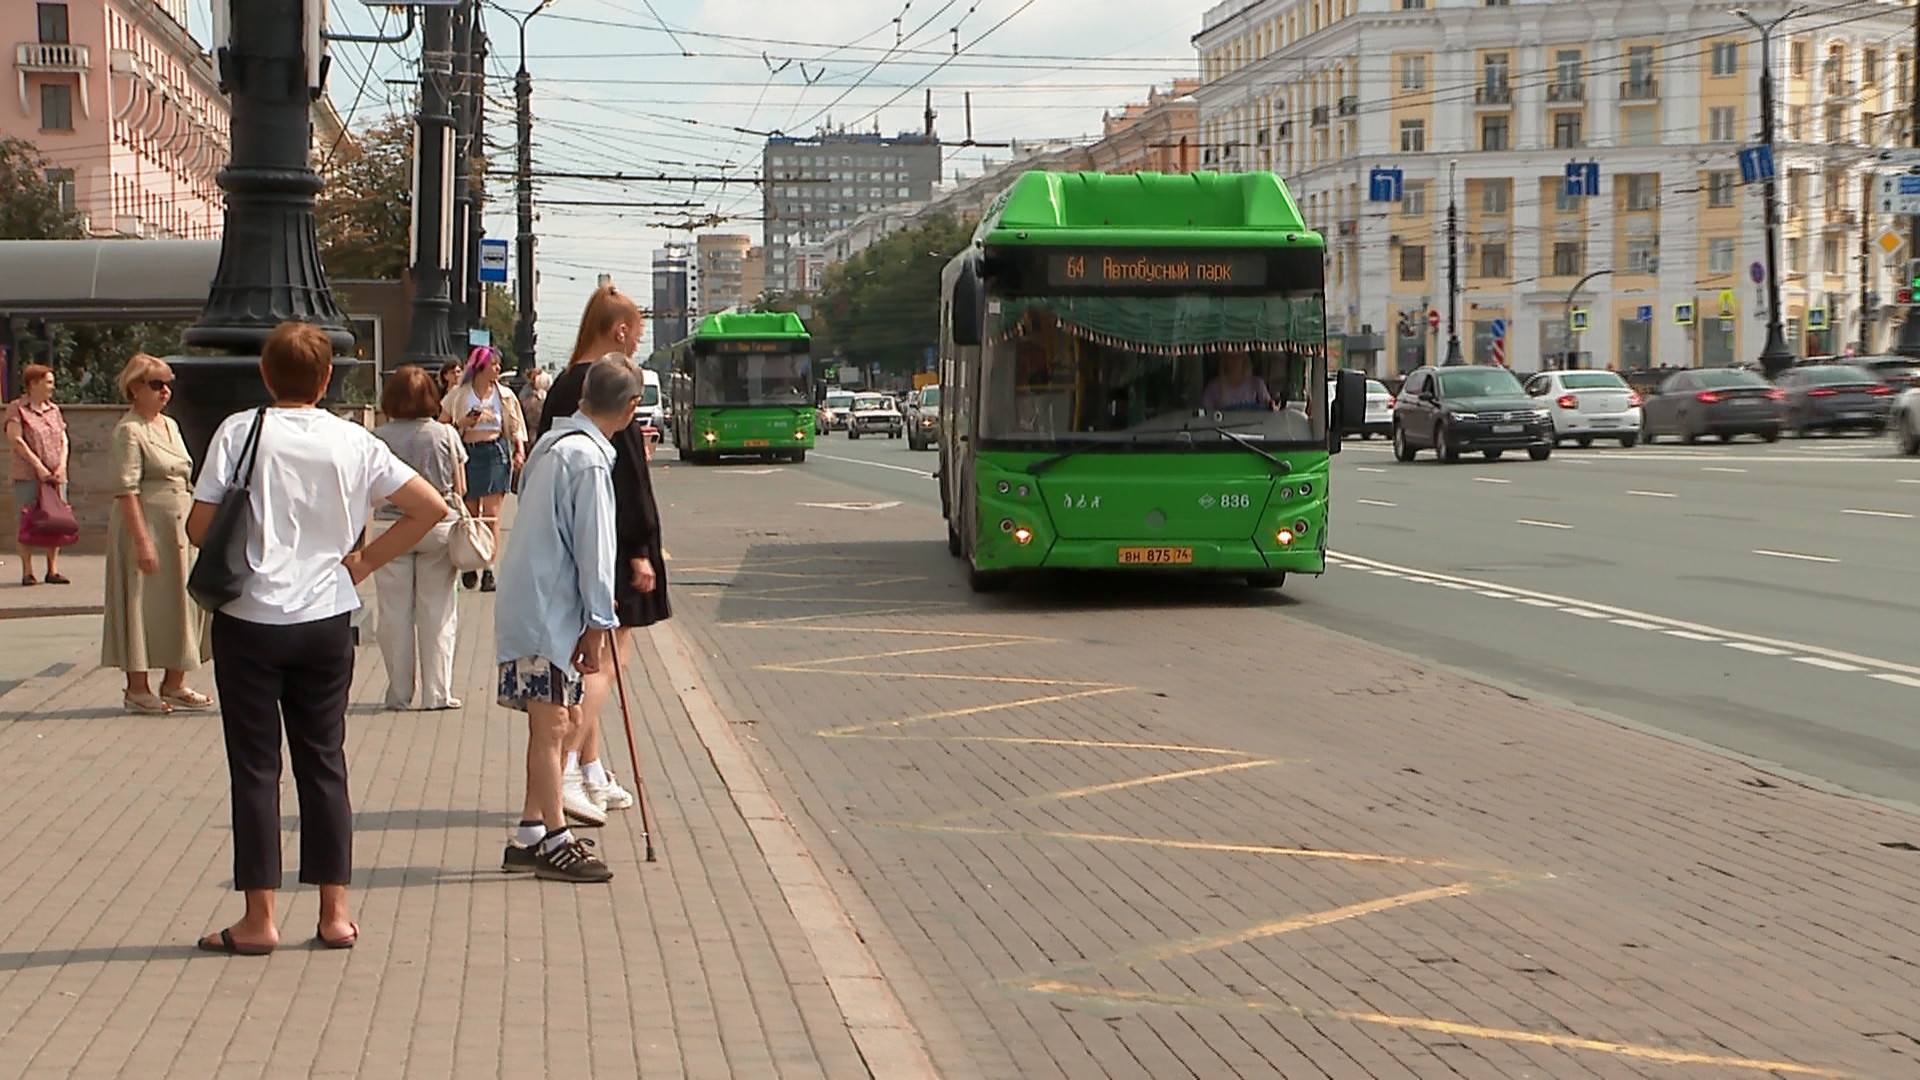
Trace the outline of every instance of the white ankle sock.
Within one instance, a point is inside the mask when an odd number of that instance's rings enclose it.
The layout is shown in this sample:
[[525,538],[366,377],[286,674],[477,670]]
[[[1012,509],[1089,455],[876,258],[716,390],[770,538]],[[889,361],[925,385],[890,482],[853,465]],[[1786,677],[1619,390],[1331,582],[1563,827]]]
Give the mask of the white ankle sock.
[[581,770],[587,783],[605,787],[609,779],[600,761],[596,760],[582,764]]
[[537,820],[523,821],[518,824],[515,834],[515,842],[524,847],[533,847],[546,837],[547,830],[543,821]]
[[536,848],[536,853],[542,855],[548,854],[573,840],[569,829],[563,828],[552,833],[545,835]]
[[564,773],[568,774],[577,773],[580,768],[579,755],[577,751],[568,751],[565,756]]

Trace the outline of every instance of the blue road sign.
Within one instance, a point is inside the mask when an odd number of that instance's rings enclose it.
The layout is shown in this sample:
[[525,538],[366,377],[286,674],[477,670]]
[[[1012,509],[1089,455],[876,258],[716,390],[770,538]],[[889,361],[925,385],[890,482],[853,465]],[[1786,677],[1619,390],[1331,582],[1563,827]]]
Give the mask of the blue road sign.
[[1636,321],[1640,323],[1651,323],[1653,320],[1653,307],[1650,305],[1639,305],[1636,310]]
[[1570,197],[1596,196],[1600,194],[1600,170],[1597,162],[1569,162],[1565,168],[1566,194]]
[[1403,189],[1403,169],[1375,168],[1370,171],[1369,184],[1369,202],[1396,203],[1402,201]]
[[1771,147],[1764,144],[1740,149],[1738,155],[1743,185],[1773,179],[1775,175],[1774,161]]
[[1493,339],[1500,340],[1505,338],[1507,326],[1505,320],[1496,318],[1492,321],[1491,328],[1491,335]]
[[1749,273],[1750,279],[1756,285],[1764,283],[1766,276],[1766,271],[1764,265],[1760,262],[1756,261],[1750,265]]
[[1911,195],[1920,194],[1920,176],[1904,175],[1897,176],[1897,193],[1901,195]]
[[937,349],[933,346],[925,347],[924,355],[925,371],[932,372],[936,370],[937,360]]
[[486,283],[506,284],[508,278],[508,241],[504,239],[482,239],[480,250],[479,280]]
[[475,347],[490,346],[492,343],[490,331],[485,329],[469,329],[469,347]]

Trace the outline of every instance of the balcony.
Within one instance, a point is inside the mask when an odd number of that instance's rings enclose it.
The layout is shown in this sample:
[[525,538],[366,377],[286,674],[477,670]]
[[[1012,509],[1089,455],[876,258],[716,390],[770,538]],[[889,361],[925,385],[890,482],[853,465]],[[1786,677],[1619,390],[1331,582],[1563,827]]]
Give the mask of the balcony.
[[1547,85],[1547,97],[1549,102],[1580,102],[1584,100],[1584,84],[1579,82],[1557,82]]
[[1329,123],[1331,110],[1331,106],[1322,105],[1313,107],[1311,115],[1311,127],[1326,127]]
[[1356,116],[1359,112],[1359,101],[1357,95],[1345,95],[1340,98],[1337,107],[1338,116],[1346,117]]
[[1857,211],[1848,207],[1830,207],[1825,212],[1825,225],[1829,230],[1844,231],[1856,227],[1859,222]]
[[1353,218],[1339,220],[1337,224],[1337,231],[1340,236],[1350,237],[1358,235],[1358,220]]
[[1652,101],[1658,99],[1658,80],[1651,77],[1623,81],[1620,85],[1620,99],[1624,101]]
[[1503,81],[1498,83],[1486,84],[1476,87],[1475,104],[1481,106],[1502,106],[1511,104],[1512,98],[1511,86]]
[[89,49],[87,45],[67,43],[21,42],[16,45],[16,65],[21,106],[24,114],[33,116],[33,106],[29,95],[28,78],[29,74],[79,75],[79,95],[82,115],[91,118],[87,76],[91,69]]
[[1827,98],[1831,100],[1852,100],[1858,97],[1858,84],[1851,80],[1828,78],[1825,84]]

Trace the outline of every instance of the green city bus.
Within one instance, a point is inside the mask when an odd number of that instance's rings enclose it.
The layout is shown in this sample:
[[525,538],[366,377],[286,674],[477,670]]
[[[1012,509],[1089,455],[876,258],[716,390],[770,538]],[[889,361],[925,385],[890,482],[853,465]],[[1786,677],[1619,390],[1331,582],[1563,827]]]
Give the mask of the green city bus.
[[950,551],[967,560],[974,589],[994,589],[1017,571],[1047,568],[1159,569],[1238,576],[1255,587],[1280,587],[1289,572],[1320,574],[1325,568],[1329,457],[1364,420],[1364,375],[1344,370],[1330,387],[1325,333],[1324,238],[1308,228],[1283,182],[1273,174],[1119,175],[1028,172],[991,203],[968,249],[948,263],[942,277],[940,485]]
[[799,317],[791,313],[724,313],[705,316],[692,336],[668,348],[673,435],[680,460],[708,464],[725,456],[750,455],[772,460],[802,461],[815,442],[810,336]]

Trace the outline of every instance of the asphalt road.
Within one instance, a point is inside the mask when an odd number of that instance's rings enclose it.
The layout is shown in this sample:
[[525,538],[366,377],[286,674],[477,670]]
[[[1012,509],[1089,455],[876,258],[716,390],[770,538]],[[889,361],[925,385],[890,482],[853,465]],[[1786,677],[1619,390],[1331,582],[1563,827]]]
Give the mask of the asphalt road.
[[[1301,620],[1754,759],[1792,774],[1920,808],[1920,727],[1911,718],[1920,702],[1920,606],[1910,565],[1920,553],[1920,459],[1900,458],[1886,439],[1838,439],[1562,451],[1543,464],[1525,460],[1395,463],[1383,442],[1350,441],[1335,465],[1335,515],[1329,531],[1340,566],[1321,579],[1293,579],[1274,617]],[[848,499],[938,506],[934,452],[911,452],[903,440],[849,440],[838,434],[823,438],[804,468],[848,485]]]

